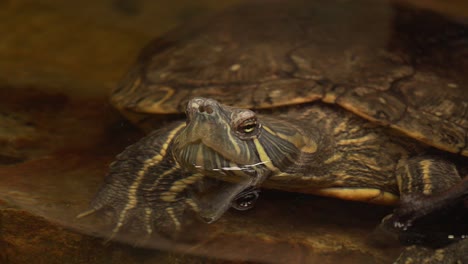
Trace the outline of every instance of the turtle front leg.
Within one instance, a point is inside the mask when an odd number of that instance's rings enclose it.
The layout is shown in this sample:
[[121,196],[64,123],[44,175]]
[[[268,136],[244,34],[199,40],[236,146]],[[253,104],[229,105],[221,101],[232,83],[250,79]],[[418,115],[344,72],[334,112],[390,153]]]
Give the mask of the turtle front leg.
[[98,212],[106,212],[102,216],[108,215],[113,224],[110,239],[114,237],[121,229],[126,228],[141,231],[149,235],[153,233],[154,228],[153,221],[158,221],[158,228],[162,230],[179,230],[181,225],[179,217],[188,208],[196,209],[194,201],[190,198],[182,199],[185,190],[184,183],[188,186],[188,181],[195,182],[199,175],[183,175],[181,169],[171,156],[170,150],[173,139],[183,127],[183,123],[177,123],[172,126],[154,132],[124,150],[110,166],[109,171],[99,191],[92,201],[89,210],[77,216],[80,218]]
[[235,183],[226,182],[209,177],[197,172],[189,172],[180,167],[171,154],[172,140],[185,125],[181,123],[177,123],[164,129],[158,130],[125,149],[110,166],[109,172],[100,190],[91,203],[90,209],[77,217],[82,217],[99,212],[110,212],[112,226],[110,240],[124,229],[139,233],[144,233],[149,237],[155,233],[175,238],[187,222],[191,222],[190,214],[197,216],[206,222],[210,223],[218,219],[224,212],[230,208],[234,199],[252,184],[252,180],[247,178]]
[[412,225],[414,221],[427,215],[433,212],[450,206],[467,197],[468,189],[468,178],[461,180],[455,165],[440,159],[429,157],[415,157],[404,162],[397,168],[397,178],[400,195],[400,205],[395,211],[392,216],[386,220],[392,223],[394,228],[401,230],[406,230]]

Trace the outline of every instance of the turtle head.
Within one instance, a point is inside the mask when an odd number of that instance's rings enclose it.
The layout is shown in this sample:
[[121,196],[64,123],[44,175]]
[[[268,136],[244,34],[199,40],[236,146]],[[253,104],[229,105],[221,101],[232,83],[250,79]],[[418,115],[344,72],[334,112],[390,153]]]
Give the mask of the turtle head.
[[187,125],[174,140],[173,155],[181,166],[188,169],[201,171],[205,173],[220,172],[227,174],[245,175],[262,174],[261,178],[285,171],[293,164],[301,153],[306,150],[315,149],[315,146],[308,136],[295,126],[285,120],[264,116],[257,115],[254,111],[226,106],[212,99],[200,98],[194,98],[188,102],[186,111],[187,117]]

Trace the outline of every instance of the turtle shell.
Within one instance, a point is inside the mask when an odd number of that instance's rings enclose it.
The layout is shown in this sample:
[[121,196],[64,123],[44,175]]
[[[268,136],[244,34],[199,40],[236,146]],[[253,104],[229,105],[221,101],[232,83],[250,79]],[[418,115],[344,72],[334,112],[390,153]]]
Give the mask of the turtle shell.
[[179,28],[153,41],[142,53],[130,72],[113,93],[111,100],[116,107],[126,113],[155,114],[182,113],[189,98],[197,96],[213,98],[225,104],[254,109],[270,108],[288,105],[305,104],[318,100],[338,105],[364,118],[396,129],[411,137],[443,150],[468,156],[468,27],[432,12],[412,9],[379,1],[369,1],[355,12],[348,12],[348,5],[353,5],[352,1],[314,1],[284,4],[273,2],[267,5],[250,3],[224,12],[220,15]]

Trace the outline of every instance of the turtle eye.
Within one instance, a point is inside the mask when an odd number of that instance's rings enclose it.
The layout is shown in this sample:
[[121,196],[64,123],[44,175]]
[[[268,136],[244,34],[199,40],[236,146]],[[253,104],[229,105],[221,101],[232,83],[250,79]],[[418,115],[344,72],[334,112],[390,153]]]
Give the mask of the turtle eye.
[[243,140],[248,140],[253,138],[259,136],[260,132],[261,125],[257,118],[255,113],[253,111],[245,109],[234,109],[231,116],[231,125],[232,131],[235,131],[237,137]]
[[256,131],[258,127],[259,126],[256,118],[253,118],[245,120],[239,124],[237,129],[240,133],[248,135],[255,134]]

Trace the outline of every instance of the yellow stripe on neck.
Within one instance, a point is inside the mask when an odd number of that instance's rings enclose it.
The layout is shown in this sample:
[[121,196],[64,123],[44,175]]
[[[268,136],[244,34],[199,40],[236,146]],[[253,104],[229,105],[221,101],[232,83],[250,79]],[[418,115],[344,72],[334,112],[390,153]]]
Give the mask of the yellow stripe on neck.
[[253,141],[256,147],[257,152],[258,152],[261,163],[266,166],[266,167],[272,171],[279,171],[279,169],[274,166],[271,160],[271,159],[266,152],[262,145],[256,137]]

